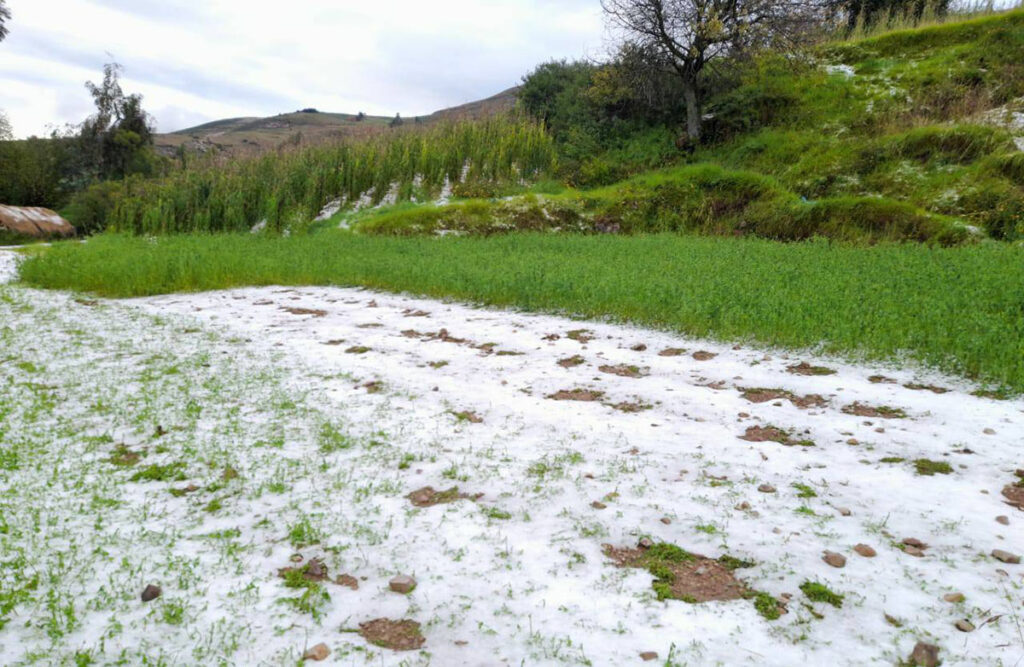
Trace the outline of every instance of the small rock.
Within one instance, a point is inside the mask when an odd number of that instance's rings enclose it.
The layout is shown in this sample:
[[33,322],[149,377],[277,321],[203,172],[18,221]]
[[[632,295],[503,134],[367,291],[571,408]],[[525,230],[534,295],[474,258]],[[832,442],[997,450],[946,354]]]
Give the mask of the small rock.
[[851,438],[846,441],[846,444],[853,446],[856,446],[860,444],[858,440],[854,438]]
[[160,586],[151,584],[145,587],[141,594],[141,600],[145,603],[153,600],[161,596],[162,590]]
[[663,517],[660,519],[661,523],[662,523],[666,525],[670,525],[672,522],[671,518],[667,517]]
[[937,646],[923,642],[918,642],[915,646],[908,660],[908,664],[918,667],[937,667],[940,663],[938,655],[940,650]]
[[996,433],[995,429],[989,428],[985,428],[983,431],[984,434],[989,435],[995,435]]
[[836,509],[842,516],[850,516],[852,513],[850,509],[843,507],[841,507]]
[[1004,515],[999,515],[1001,516],[997,516],[995,520],[999,523],[1003,525],[1009,525],[1009,521],[1008,517]]
[[764,493],[776,493],[776,488],[769,484],[762,484],[758,487],[758,491]]
[[863,557],[868,558],[874,558],[877,554],[876,550],[870,546],[865,544],[858,544],[854,547],[854,551]]
[[303,660],[323,661],[329,656],[330,650],[325,643],[319,643],[306,651],[302,656]]
[[965,598],[963,594],[959,592],[949,593],[944,595],[943,598],[946,602],[953,603],[959,603],[964,602]]
[[638,542],[638,547],[645,550],[650,549],[653,545],[653,541],[647,537],[643,537]]
[[752,508],[749,503],[750,502],[744,501],[735,506],[735,509],[741,511],[746,511]]
[[412,577],[407,575],[398,575],[389,581],[389,589],[398,593],[407,594],[413,591],[417,584],[416,580]]
[[630,348],[631,350],[640,352],[645,351],[648,349],[646,344],[641,343],[639,343],[634,345]]
[[915,538],[906,538],[902,540],[902,544],[907,545],[905,546],[915,547],[922,550],[928,548],[928,545],[919,540]]
[[846,563],[846,558],[842,555],[838,553],[830,551],[825,551],[823,557],[824,562],[835,568],[843,568]]
[[640,653],[640,658],[644,661],[650,661],[658,659],[658,652],[648,651]]
[[924,556],[924,551],[918,547],[906,545],[903,549],[903,552],[908,555],[920,558]]
[[975,630],[975,626],[968,620],[962,619],[955,622],[955,627],[962,632],[971,632]]
[[991,552],[991,556],[1002,562],[1010,564],[1018,564],[1022,561],[1020,556],[1000,549],[996,549]]
[[739,414],[738,412],[738,417],[742,419],[746,419],[750,417],[750,414],[745,412],[740,412]]
[[594,501],[591,503],[591,507],[595,509],[600,510],[606,509],[607,505],[599,501]]
[[694,572],[694,574],[698,576],[702,576],[706,574],[707,572],[707,568],[702,566],[697,568]]

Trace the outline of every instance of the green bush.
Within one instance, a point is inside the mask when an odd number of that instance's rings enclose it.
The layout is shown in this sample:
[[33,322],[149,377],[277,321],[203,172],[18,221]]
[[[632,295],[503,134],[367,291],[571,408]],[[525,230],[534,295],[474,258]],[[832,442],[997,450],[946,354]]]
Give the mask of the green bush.
[[124,182],[118,181],[107,181],[93,185],[86,189],[75,194],[67,207],[61,211],[62,215],[75,226],[78,233],[82,235],[92,234],[104,230],[108,219],[113,212],[125,190]]

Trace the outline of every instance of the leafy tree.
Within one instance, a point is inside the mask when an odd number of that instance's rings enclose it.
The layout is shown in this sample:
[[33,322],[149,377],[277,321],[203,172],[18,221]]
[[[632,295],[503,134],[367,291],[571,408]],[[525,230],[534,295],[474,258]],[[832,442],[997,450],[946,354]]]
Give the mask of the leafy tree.
[[397,127],[403,125],[404,122],[399,113],[396,113],[396,116],[390,122],[390,127]]
[[937,16],[945,15],[950,8],[951,0],[834,0],[833,7],[845,20],[847,32],[853,32],[858,25],[870,27],[884,20],[903,19],[918,22],[929,12]]
[[0,0],[0,41],[3,41],[9,33],[9,30],[6,26],[7,21],[10,21],[11,17],[10,9],[6,5],[6,0]]
[[6,114],[3,110],[0,110],[0,141],[8,141],[13,140],[13,128]]
[[154,131],[150,116],[143,110],[141,94],[125,95],[120,84],[120,75],[123,69],[118,63],[110,63],[104,66],[104,78],[100,85],[88,81],[85,86],[94,99],[96,113],[82,123],[78,135],[80,143],[83,170],[91,180],[115,178],[122,178],[131,173],[146,173],[152,170],[152,148]]
[[827,3],[823,0],[601,0],[609,24],[622,31],[628,41],[640,48],[653,50],[664,58],[678,77],[686,107],[686,129],[689,140],[694,143],[700,141],[702,129],[703,86],[710,65],[760,49],[769,48],[790,49],[810,36],[821,23]]

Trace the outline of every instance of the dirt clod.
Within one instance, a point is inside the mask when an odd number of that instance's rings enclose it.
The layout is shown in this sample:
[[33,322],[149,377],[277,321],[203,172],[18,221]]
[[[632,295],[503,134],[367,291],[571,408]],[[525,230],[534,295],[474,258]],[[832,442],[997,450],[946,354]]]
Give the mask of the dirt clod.
[[635,378],[639,378],[644,377],[647,373],[645,370],[635,366],[624,364],[618,365],[603,365],[599,367],[600,372],[611,374],[622,377]]
[[747,428],[744,435],[737,437],[750,442],[776,442],[788,446],[814,446],[814,443],[809,440],[801,440],[793,438],[790,433],[780,428],[770,425],[765,426],[751,426]]
[[[696,554],[688,553],[685,558],[674,560],[663,560],[659,562],[658,583],[663,587],[658,595],[693,603],[698,603],[719,600],[733,600],[745,597],[748,591],[744,583],[735,578],[733,571],[718,561]],[[655,553],[654,545],[647,549],[633,548],[618,548],[605,544],[603,548],[605,555],[609,557],[617,567],[647,568],[650,562],[651,554]]]
[[995,549],[990,554],[992,557],[1002,562],[1010,564],[1018,564],[1022,561],[1020,556],[1001,549]]
[[1005,499],[1005,503],[1020,510],[1024,510],[1024,486],[1022,486],[1018,483],[1005,486],[1001,492]]
[[697,351],[692,354],[692,358],[698,361],[707,361],[713,359],[718,356],[717,353],[714,353],[706,351]]
[[658,653],[653,651],[648,651],[646,652],[642,652],[639,656],[642,660],[646,662],[658,659]]
[[787,372],[798,375],[807,376],[816,376],[833,375],[838,372],[826,367],[818,366],[814,366],[806,362],[801,363],[787,367]]
[[951,603],[960,603],[965,601],[965,595],[959,592],[949,593],[943,596],[944,601]]
[[584,364],[585,360],[582,356],[578,355],[574,355],[574,356],[562,359],[557,362],[558,365],[563,368],[571,368]]
[[311,309],[296,307],[288,307],[282,306],[281,309],[291,314],[301,316],[307,315],[315,317],[324,317],[328,313],[324,310],[318,309]]
[[872,547],[868,545],[864,544],[858,544],[854,547],[854,551],[861,556],[867,558],[874,558],[877,554],[876,550]]
[[358,580],[354,577],[348,574],[342,574],[335,577],[334,583],[338,585],[347,587],[353,590],[358,590],[359,586]]
[[659,356],[664,357],[675,357],[680,356],[686,353],[686,349],[680,348],[667,348],[659,352]]
[[585,329],[579,329],[567,332],[566,336],[570,339],[574,340],[582,344],[585,344],[595,338],[592,331]]
[[939,655],[939,649],[937,646],[923,642],[917,642],[907,662],[914,667],[936,667],[940,664]]
[[594,390],[582,389],[574,389],[570,390],[561,390],[545,397],[552,400],[567,401],[595,402],[601,400],[604,396],[604,392]]
[[825,551],[822,560],[831,566],[837,568],[845,568],[846,560],[845,556],[835,552],[829,551]]
[[888,419],[895,419],[906,418],[907,416],[903,410],[886,406],[871,406],[858,402],[842,407],[842,412],[846,414],[864,417]]
[[946,388],[936,386],[917,383],[909,383],[902,385],[908,389],[918,391],[922,391],[926,390],[936,394],[941,394],[948,393],[950,390]]
[[767,484],[762,484],[758,487],[758,491],[762,493],[776,493],[777,489],[773,485]]
[[382,618],[359,624],[359,634],[370,643],[380,647],[400,651],[417,650],[425,643],[425,639],[421,633],[419,623],[411,620],[402,620],[398,621]]
[[783,389],[759,388],[741,388],[743,398],[754,403],[763,403],[775,400],[784,399],[789,401],[794,405],[800,408],[823,407],[827,404],[827,400],[823,397],[817,394],[809,394],[804,396],[800,396]]
[[483,494],[472,495],[459,492],[458,486],[442,491],[435,491],[431,486],[427,486],[412,492],[406,496],[415,507],[429,507],[440,504],[450,503],[462,499],[478,500]]

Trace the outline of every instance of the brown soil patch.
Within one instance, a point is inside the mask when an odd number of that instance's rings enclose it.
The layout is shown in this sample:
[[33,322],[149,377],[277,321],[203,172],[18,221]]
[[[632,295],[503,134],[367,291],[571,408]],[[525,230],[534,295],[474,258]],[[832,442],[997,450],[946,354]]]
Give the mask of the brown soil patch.
[[793,438],[789,432],[780,428],[769,425],[767,426],[752,426],[747,428],[743,436],[737,436],[741,439],[751,442],[775,442],[788,446],[814,446],[814,443],[808,440],[800,440]]
[[258,306],[265,306],[274,305],[274,302],[271,300],[258,300],[260,301],[255,301],[254,300],[253,305]]
[[447,330],[442,328],[440,331],[434,334],[429,334],[427,337],[428,340],[440,340],[443,342],[459,344],[463,344],[467,342],[467,340],[451,336]]
[[557,362],[558,365],[563,368],[570,368],[575,367],[581,365],[585,363],[585,360],[582,356],[576,355],[571,357],[562,359]]
[[718,356],[717,353],[707,352],[709,351],[698,351],[693,353],[692,358],[698,361],[707,361],[713,359]]
[[412,329],[408,329],[401,332],[403,337],[412,338],[424,338],[431,334],[422,333]]
[[542,340],[549,341],[555,341],[560,340],[561,336],[558,334],[553,334],[548,334],[542,337]]
[[835,370],[820,366],[815,366],[811,365],[806,362],[800,362],[802,363],[787,367],[787,371],[792,374],[807,376],[814,376],[833,375],[837,373]]
[[407,309],[402,312],[405,317],[428,317],[431,313],[421,310]]
[[906,418],[906,414],[903,410],[886,406],[872,406],[856,402],[842,408],[842,413],[863,417],[890,419]]
[[[691,559],[679,562],[661,562],[659,566],[671,572],[671,581],[662,577],[658,579],[667,585],[672,598],[692,603],[733,600],[744,598],[749,592],[745,584],[736,578],[732,570],[715,560],[696,554],[690,554]],[[648,551],[637,548],[617,548],[607,544],[603,546],[605,555],[612,559],[616,567],[629,567],[647,569],[646,555]]]
[[278,570],[278,577],[285,578],[289,574],[293,572],[297,572],[301,574],[303,578],[309,581],[321,582],[328,578],[328,573],[327,566],[318,558],[312,558],[304,565],[297,567],[286,567]]
[[625,413],[637,413],[652,409],[652,405],[639,401],[634,402],[622,402],[615,404],[609,404],[610,407]]
[[567,332],[566,336],[569,338],[578,342],[584,344],[594,339],[594,336],[592,331],[585,329],[580,329]]
[[367,393],[372,394],[378,393],[382,391],[384,384],[380,381],[371,381],[360,386],[366,389]]
[[927,385],[916,383],[908,383],[903,385],[907,389],[918,391],[926,390],[936,394],[940,394],[949,393],[949,389],[932,385]]
[[685,354],[686,350],[682,348],[667,348],[657,353],[662,357],[676,357]]
[[346,353],[351,354],[364,354],[372,350],[371,348],[364,346],[352,346],[345,350]]
[[323,345],[332,346],[338,346],[344,343],[346,341],[343,339],[336,339],[334,340],[330,340],[322,343]]
[[418,622],[410,620],[402,620],[398,621],[381,618],[359,624],[359,634],[367,641],[373,645],[398,651],[418,650],[425,642]]
[[89,307],[93,307],[98,306],[99,302],[97,300],[93,300],[80,298],[76,298],[74,301],[79,304],[85,306]]
[[348,587],[353,590],[358,590],[359,586],[358,580],[352,576],[347,574],[343,574],[335,577],[334,583],[338,585]]
[[812,394],[800,396],[786,390],[781,389],[761,388],[741,388],[743,398],[754,403],[762,403],[774,400],[786,399],[799,408],[824,407],[828,401],[821,396],[816,394]]
[[307,315],[315,317],[324,317],[327,313],[325,310],[294,307],[286,307],[282,306],[281,309],[291,314],[302,316]]
[[548,399],[563,401],[573,401],[592,402],[601,400],[604,396],[604,392],[594,390],[580,389],[575,389],[571,390],[562,390],[547,396]]
[[622,377],[637,378],[644,377],[647,373],[638,367],[624,364],[618,365],[603,365],[598,368],[602,372]]
[[366,323],[364,324],[357,325],[357,328],[366,329],[381,328],[385,325],[378,323]]
[[1024,490],[1023,481],[1016,484],[1011,484],[1004,487],[1001,494],[1006,498],[1005,503],[1018,509],[1024,511]]
[[441,491],[436,491],[432,487],[428,486],[412,492],[406,496],[415,507],[427,507],[454,502],[461,499],[478,500],[483,494],[470,495],[460,492],[458,487],[453,487],[447,490]]
[[868,378],[871,383],[878,384],[884,383],[885,384],[894,384],[898,381],[883,375],[873,375]]

